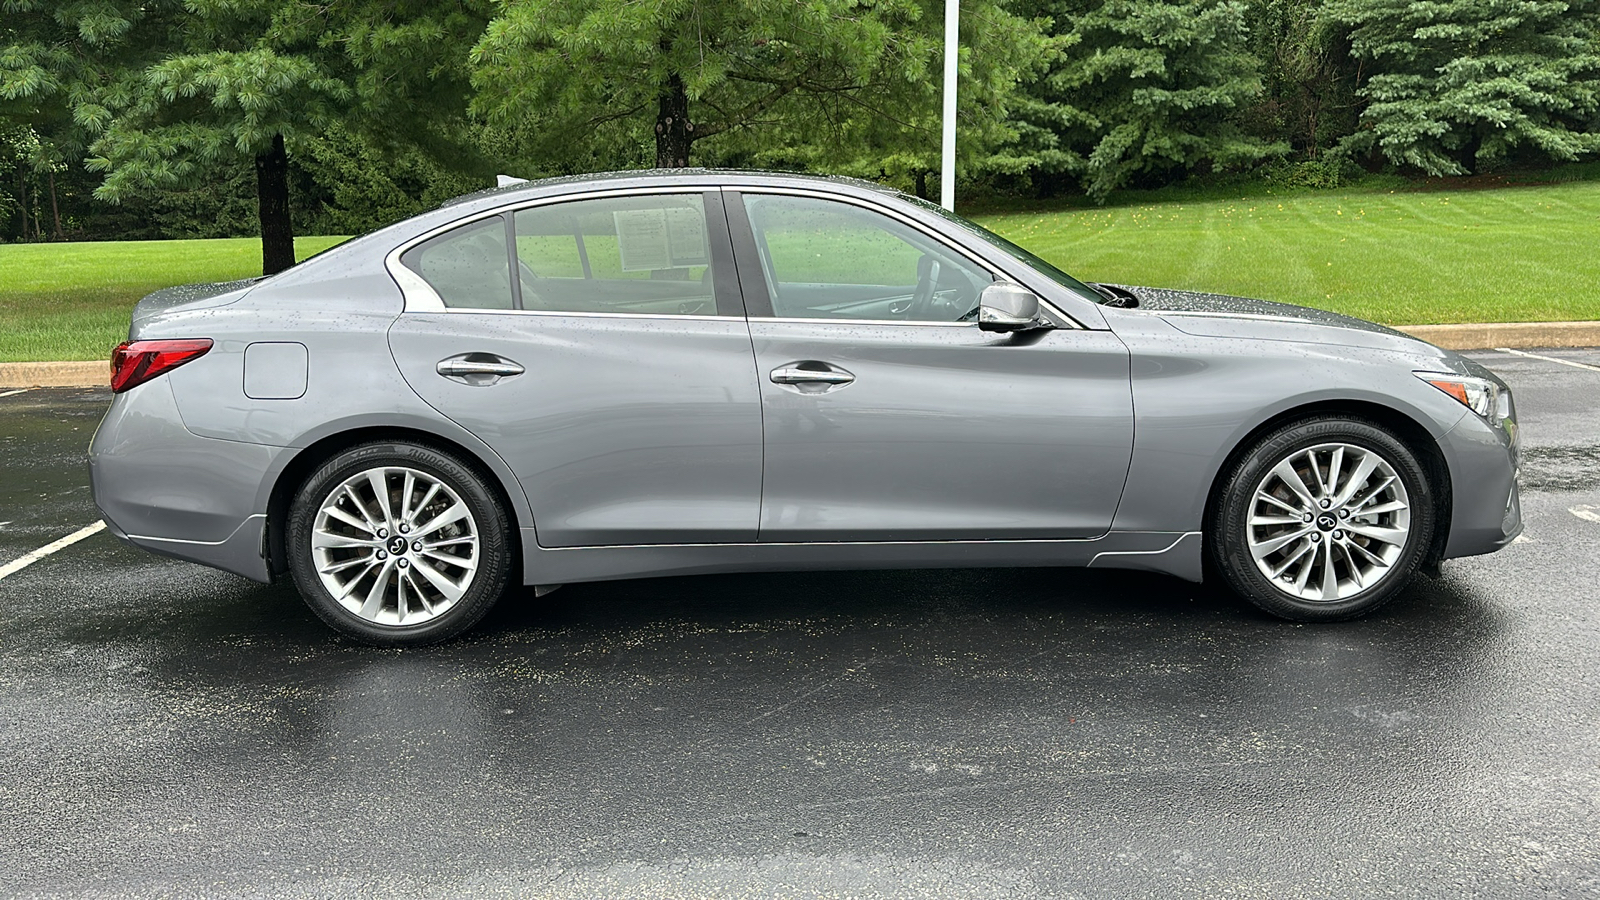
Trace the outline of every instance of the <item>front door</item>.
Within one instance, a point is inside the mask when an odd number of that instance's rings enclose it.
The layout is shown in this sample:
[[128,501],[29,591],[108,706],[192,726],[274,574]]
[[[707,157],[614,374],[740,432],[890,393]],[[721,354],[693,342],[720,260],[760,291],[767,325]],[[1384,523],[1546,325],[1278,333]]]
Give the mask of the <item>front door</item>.
[[727,195],[738,239],[740,273],[747,303],[765,420],[765,461],[759,540],[772,542],[1086,538],[1108,532],[1128,472],[1133,426],[1128,351],[1111,333],[1070,328],[1016,335],[985,333],[975,326],[978,293],[995,278],[989,270],[907,221],[847,200],[748,192]]
[[761,476],[761,413],[748,331],[739,298],[719,193],[688,192],[585,199],[535,206],[468,224],[427,241],[401,255],[401,263],[427,281],[448,308],[440,312],[406,312],[391,328],[390,345],[407,381],[429,404],[482,439],[507,461],[529,498],[541,547],[754,541],[757,533]]

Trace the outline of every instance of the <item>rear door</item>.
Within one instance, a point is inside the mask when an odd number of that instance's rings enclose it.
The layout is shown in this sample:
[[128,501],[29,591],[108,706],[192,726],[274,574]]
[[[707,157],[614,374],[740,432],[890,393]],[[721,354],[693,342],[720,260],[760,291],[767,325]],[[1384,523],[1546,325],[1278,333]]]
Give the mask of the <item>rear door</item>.
[[910,218],[850,197],[749,190],[725,193],[752,333],[765,420],[765,460],[760,541],[902,541],[1093,537],[1108,531],[1129,469],[1133,424],[1128,351],[1112,333],[1070,327],[1010,336],[980,331],[975,324],[978,293],[996,277],[992,268],[949,245]]
[[478,436],[508,462],[528,496],[540,545],[548,547],[753,541],[758,527],[762,446],[761,416],[748,329],[745,322],[719,193],[677,190],[544,203],[467,223],[409,249],[399,259],[411,295],[435,293],[439,302],[411,303],[390,330],[390,344],[406,380],[428,403]]

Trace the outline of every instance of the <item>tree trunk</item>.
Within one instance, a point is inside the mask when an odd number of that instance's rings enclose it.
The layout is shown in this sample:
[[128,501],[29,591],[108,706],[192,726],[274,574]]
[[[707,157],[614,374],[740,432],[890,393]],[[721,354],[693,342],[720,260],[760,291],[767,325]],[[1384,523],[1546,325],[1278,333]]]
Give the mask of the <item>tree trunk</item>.
[[62,227],[53,169],[48,176],[51,205],[53,217],[53,239],[59,241],[65,240],[64,232]]
[[1465,171],[1466,175],[1476,175],[1478,168],[1478,153],[1483,143],[1483,135],[1474,127],[1463,145],[1457,150],[1457,162]]
[[930,170],[922,168],[918,168],[915,172],[915,193],[918,198],[929,201],[927,179]]
[[24,242],[28,241],[28,221],[26,187],[25,175],[21,166],[17,169],[18,199],[18,208],[20,219],[19,241]]
[[681,77],[674,72],[668,79],[662,90],[659,101],[658,118],[655,126],[656,138],[656,168],[687,167],[691,148],[694,127],[688,117],[688,97]]
[[271,275],[295,265],[292,221],[290,217],[288,187],[288,162],[282,134],[274,136],[270,150],[257,155],[255,160],[258,194],[258,213],[261,233],[264,275]]

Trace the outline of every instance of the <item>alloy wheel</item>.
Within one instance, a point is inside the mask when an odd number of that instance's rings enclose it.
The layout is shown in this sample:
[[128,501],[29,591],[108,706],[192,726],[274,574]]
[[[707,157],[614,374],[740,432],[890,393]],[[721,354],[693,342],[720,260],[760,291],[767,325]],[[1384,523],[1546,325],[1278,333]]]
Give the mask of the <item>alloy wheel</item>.
[[342,607],[370,623],[394,626],[419,625],[442,615],[462,599],[476,575],[480,546],[478,529],[470,509],[455,490],[435,476],[411,467],[383,466],[366,469],[346,479],[325,496],[315,516],[310,539],[313,563],[323,586]]
[[1328,603],[1346,600],[1370,589],[1389,575],[1403,554],[1410,534],[1411,507],[1407,491],[1392,463],[1370,448],[1348,443],[1324,443],[1292,452],[1269,470],[1256,487],[1249,505],[1246,543],[1257,567],[1278,589],[1303,600]]

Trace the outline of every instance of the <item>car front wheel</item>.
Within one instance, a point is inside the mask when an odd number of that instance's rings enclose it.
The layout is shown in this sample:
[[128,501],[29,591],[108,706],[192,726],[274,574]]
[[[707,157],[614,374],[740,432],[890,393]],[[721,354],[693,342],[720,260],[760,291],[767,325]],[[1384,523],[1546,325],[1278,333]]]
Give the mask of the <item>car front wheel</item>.
[[287,530],[290,570],[298,588],[312,610],[333,628],[363,642],[383,646],[423,645],[449,639],[477,623],[504,592],[510,570],[510,539],[506,516],[479,474],[453,457],[425,446],[400,441],[359,445],[328,460],[303,484],[292,502]]
[[1237,462],[1214,509],[1208,537],[1213,564],[1234,590],[1263,610],[1296,621],[1338,621],[1366,614],[1393,597],[1405,585],[1431,541],[1434,527],[1434,502],[1427,476],[1412,450],[1394,434],[1375,423],[1355,418],[1329,416],[1287,425],[1264,437]]

